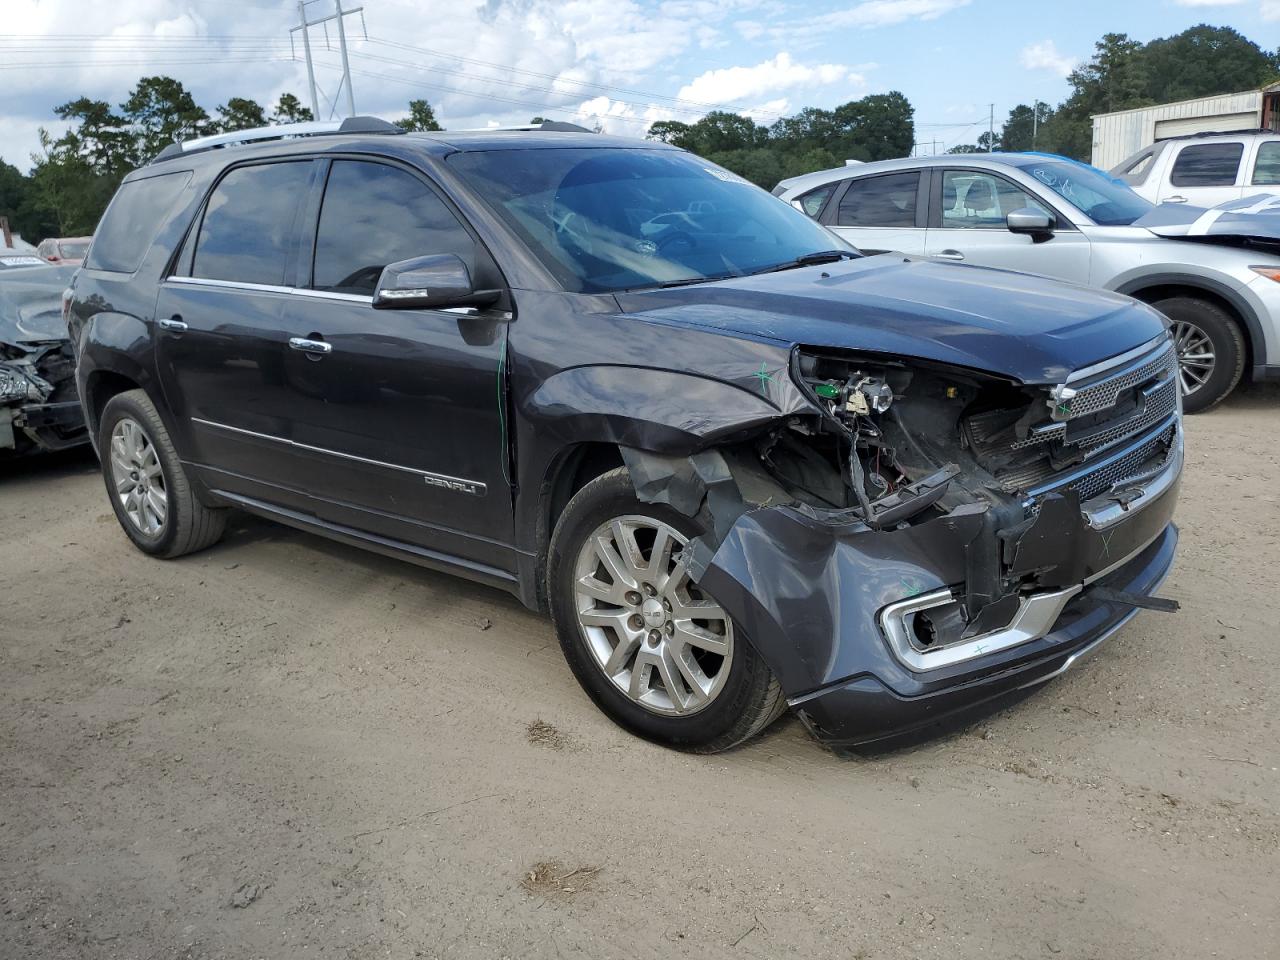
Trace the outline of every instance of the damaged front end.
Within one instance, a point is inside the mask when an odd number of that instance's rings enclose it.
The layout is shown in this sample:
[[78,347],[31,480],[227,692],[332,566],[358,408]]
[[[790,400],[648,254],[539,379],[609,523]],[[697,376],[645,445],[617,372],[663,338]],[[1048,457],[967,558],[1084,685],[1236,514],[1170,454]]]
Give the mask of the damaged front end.
[[17,344],[0,342],[0,456],[55,451],[79,445],[88,440],[76,388],[74,358],[69,340],[28,342]]
[[788,417],[750,440],[675,459],[626,449],[625,458],[641,500],[666,502],[689,514],[701,512],[709,534],[691,543],[686,560],[696,582],[730,611],[775,673],[790,703],[819,737],[838,746],[888,745],[927,726],[1053,676],[1143,608],[1169,609],[1172,605],[1152,597],[1171,565],[1177,534],[1171,523],[1182,463],[1181,415],[1173,344],[1164,336],[1049,386],[1033,386],[973,371],[920,361],[899,362],[837,350],[798,348],[793,355],[791,377],[807,396],[812,413]]

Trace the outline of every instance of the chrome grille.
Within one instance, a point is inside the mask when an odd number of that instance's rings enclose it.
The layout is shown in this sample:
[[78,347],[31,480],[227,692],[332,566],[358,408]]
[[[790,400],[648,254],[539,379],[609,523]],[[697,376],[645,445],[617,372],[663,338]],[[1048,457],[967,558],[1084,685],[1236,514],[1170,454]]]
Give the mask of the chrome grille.
[[1078,471],[1033,490],[1033,511],[1037,511],[1042,497],[1048,494],[1064,494],[1073,490],[1078,494],[1081,504],[1107,492],[1127,480],[1140,477],[1164,465],[1172,449],[1178,425],[1174,422],[1127,450],[1115,454],[1091,466],[1087,465]]
[[1083,502],[1106,492],[1117,483],[1140,475],[1162,462],[1177,432],[1178,385],[1176,348],[1166,336],[1158,341],[1072,375],[1063,385],[1044,393],[1044,413],[1037,417],[1033,407],[990,411],[970,417],[965,424],[966,437],[980,460],[990,469],[1004,490],[1036,500],[1047,493],[1075,490]]

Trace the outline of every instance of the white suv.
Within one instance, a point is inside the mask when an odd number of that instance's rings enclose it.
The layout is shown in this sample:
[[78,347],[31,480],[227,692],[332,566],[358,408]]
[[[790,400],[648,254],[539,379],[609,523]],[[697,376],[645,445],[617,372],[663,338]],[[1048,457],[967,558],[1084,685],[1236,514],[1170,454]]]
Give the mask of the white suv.
[[1227,201],[1257,194],[1280,195],[1280,132],[1259,131],[1229,134],[1200,134],[1161,141],[1131,156],[1109,171],[1130,185],[1135,192],[1153,203],[1187,203],[1197,206],[1212,207]]

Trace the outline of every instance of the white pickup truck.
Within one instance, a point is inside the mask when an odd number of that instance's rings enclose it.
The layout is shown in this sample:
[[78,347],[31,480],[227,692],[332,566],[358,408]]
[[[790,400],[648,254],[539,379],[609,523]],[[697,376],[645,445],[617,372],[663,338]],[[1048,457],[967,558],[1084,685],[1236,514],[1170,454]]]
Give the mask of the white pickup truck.
[[1280,194],[1280,132],[1255,131],[1242,133],[1200,134],[1160,141],[1129,157],[1109,172],[1131,186],[1134,191],[1153,203],[1188,203],[1196,206],[1212,207],[1227,201],[1257,194]]

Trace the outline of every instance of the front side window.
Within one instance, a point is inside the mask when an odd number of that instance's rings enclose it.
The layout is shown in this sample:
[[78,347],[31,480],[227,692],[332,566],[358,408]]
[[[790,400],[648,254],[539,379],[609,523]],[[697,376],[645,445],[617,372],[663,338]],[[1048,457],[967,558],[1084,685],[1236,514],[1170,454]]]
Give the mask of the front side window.
[[1261,143],[1257,154],[1252,181],[1253,185],[1280,185],[1280,139]]
[[422,180],[402,170],[380,163],[340,160],[333,163],[327,183],[316,236],[313,285],[315,289],[371,296],[384,266],[398,261],[436,254],[456,254],[475,270],[475,242],[446,205]]
[[669,149],[547,148],[458,152],[446,160],[474,195],[494,210],[566,290],[573,292],[606,292],[725,278],[775,269],[803,257],[834,250],[856,256],[844,242],[791,206],[739,177],[695,156]]
[[916,203],[920,174],[913,172],[865,178],[852,181],[839,203],[836,221],[838,226],[911,228],[916,226]]
[[943,174],[942,213],[942,228],[972,228],[1005,229],[1008,214],[1028,207],[1052,215],[1050,211],[1030,195],[1003,178],[982,172],[947,170]]
[[197,239],[192,270],[193,277],[279,286],[285,284],[290,259],[294,250],[298,209],[307,192],[312,164],[308,161],[264,164],[233,169],[223,178],[210,196]]
[[1182,148],[1175,162],[1171,175],[1171,183],[1175,186],[1231,186],[1235,184],[1244,149],[1243,142],[1188,145]]

